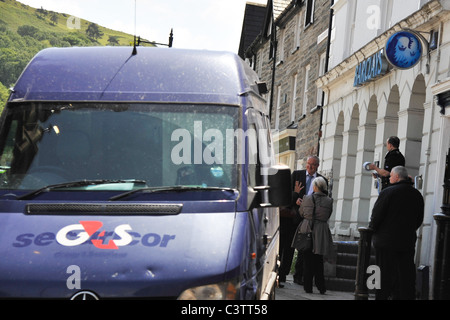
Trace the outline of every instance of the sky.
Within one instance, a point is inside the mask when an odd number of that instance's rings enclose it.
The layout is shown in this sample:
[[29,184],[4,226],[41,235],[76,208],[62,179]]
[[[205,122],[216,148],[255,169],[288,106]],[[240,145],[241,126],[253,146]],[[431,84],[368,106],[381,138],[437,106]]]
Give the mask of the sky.
[[247,2],[267,4],[267,0],[19,0],[19,2],[34,7],[67,14],[96,23],[102,26],[131,34],[135,33],[143,38],[160,43],[168,43],[169,34],[172,27],[174,34],[173,48],[199,49],[238,52],[246,1]]

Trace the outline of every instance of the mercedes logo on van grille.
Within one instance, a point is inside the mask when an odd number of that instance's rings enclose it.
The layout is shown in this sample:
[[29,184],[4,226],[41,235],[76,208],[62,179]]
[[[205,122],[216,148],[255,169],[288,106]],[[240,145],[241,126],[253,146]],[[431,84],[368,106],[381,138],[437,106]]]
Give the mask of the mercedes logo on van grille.
[[99,297],[95,294],[93,292],[87,291],[82,291],[77,293],[70,298],[70,300],[99,300]]

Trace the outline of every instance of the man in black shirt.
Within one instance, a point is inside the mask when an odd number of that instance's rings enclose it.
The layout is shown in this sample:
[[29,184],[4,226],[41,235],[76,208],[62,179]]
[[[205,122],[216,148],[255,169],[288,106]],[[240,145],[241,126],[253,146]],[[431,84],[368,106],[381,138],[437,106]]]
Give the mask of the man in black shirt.
[[372,163],[368,165],[368,169],[376,171],[377,175],[381,178],[382,187],[381,188],[382,190],[390,185],[389,179],[391,170],[397,166],[405,166],[405,159],[399,150],[400,141],[398,137],[392,136],[387,140],[386,144],[388,151],[386,155],[383,169],[379,168],[374,164]]

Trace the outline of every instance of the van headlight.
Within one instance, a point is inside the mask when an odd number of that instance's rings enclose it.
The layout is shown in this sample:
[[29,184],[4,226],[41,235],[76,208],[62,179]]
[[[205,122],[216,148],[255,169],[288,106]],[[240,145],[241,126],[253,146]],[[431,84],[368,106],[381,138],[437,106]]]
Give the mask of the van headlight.
[[229,281],[216,284],[201,286],[190,288],[182,292],[178,299],[179,300],[233,300],[238,299],[239,290],[238,289],[238,282],[234,281]]

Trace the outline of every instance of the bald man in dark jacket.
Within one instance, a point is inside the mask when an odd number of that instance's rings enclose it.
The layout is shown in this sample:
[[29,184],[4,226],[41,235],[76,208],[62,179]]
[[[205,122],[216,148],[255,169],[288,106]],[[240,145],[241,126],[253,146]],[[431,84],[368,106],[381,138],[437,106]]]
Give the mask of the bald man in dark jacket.
[[369,228],[374,229],[373,242],[376,253],[377,264],[381,272],[381,288],[376,291],[376,299],[382,300],[389,298],[407,300],[413,300],[415,296],[415,266],[414,262],[415,248],[417,237],[416,232],[423,222],[424,214],[424,202],[422,194],[413,187],[406,170],[403,166],[398,166],[392,169],[390,180],[391,185],[380,193],[373,209]]

